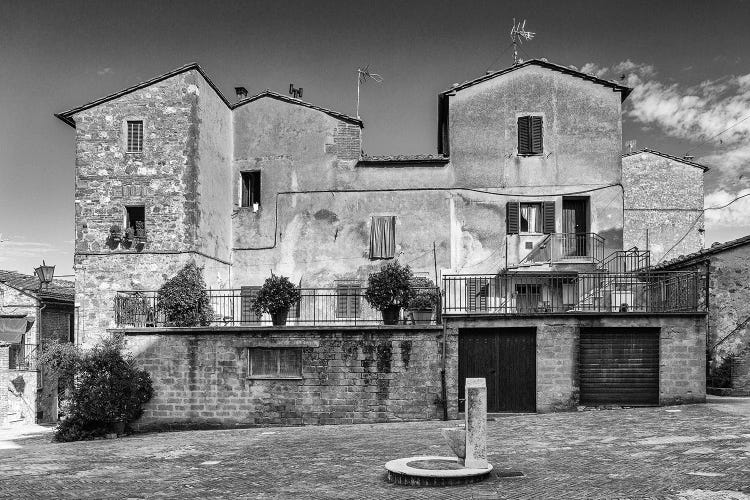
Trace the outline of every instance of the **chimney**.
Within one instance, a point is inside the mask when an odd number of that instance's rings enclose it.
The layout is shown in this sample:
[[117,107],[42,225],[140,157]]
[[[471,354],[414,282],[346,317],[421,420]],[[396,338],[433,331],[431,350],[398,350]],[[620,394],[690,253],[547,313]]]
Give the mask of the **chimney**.
[[240,100],[246,98],[248,94],[248,92],[246,88],[242,86],[235,87],[235,89],[238,100]]
[[695,157],[692,155],[684,155],[683,158],[685,160],[690,161],[694,160]]

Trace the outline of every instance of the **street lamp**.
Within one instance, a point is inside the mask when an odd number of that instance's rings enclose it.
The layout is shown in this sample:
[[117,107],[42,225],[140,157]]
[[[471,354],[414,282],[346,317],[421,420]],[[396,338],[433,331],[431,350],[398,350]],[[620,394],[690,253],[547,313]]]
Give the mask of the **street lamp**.
[[47,288],[49,284],[53,278],[55,266],[47,266],[43,259],[43,264],[35,269],[35,273],[40,281],[40,288]]

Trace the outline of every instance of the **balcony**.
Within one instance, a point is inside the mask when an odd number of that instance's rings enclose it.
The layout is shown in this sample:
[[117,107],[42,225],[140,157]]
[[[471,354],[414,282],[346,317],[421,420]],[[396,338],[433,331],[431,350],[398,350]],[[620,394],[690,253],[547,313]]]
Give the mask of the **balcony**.
[[[370,306],[364,298],[364,288],[348,286],[344,288],[300,288],[301,298],[298,304],[290,310],[286,324],[290,326],[363,326],[383,324],[381,313]],[[213,312],[213,318],[209,326],[244,326],[259,327],[272,325],[270,317],[266,314],[259,318],[251,310],[257,287],[245,287],[240,289],[208,290],[210,304]],[[157,291],[139,290],[141,291],[118,291],[115,298],[115,323],[117,327],[134,328],[171,326],[159,306]],[[402,310],[399,324],[414,324],[435,325],[441,313],[436,303],[435,311],[428,315]]]
[[699,301],[699,274],[691,272],[644,272],[619,273],[604,270],[584,273],[562,272],[537,273],[508,271],[495,275],[449,275],[443,277],[443,315],[493,314],[498,315],[580,313],[645,313],[696,312],[702,310]]
[[528,255],[518,263],[518,267],[525,267],[538,264],[549,263],[579,263],[583,262],[600,263],[604,260],[604,238],[595,233],[554,233],[548,235],[538,243],[534,247]]

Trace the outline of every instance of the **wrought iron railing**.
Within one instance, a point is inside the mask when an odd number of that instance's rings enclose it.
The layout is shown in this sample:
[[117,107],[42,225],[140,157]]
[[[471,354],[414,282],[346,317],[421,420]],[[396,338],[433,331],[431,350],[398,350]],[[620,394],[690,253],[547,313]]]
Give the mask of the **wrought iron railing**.
[[[347,285],[335,288],[301,288],[301,300],[289,310],[286,325],[293,326],[338,325],[377,325],[383,323],[382,314],[367,303],[364,297],[364,287]],[[252,306],[259,287],[244,287],[240,289],[208,290],[210,310],[209,326],[271,326],[271,317],[267,314],[257,317]],[[174,326],[159,303],[157,291],[118,291],[115,297],[114,311],[116,327],[141,327]],[[431,312],[413,311],[407,308],[402,310],[399,319],[399,324],[436,324],[440,317],[440,290],[436,287],[417,289],[424,290],[434,297],[435,304]]]
[[37,361],[38,347],[36,344],[11,344],[9,351],[9,370],[27,370],[32,371],[36,370],[38,365]]
[[621,250],[611,253],[602,263],[602,268],[612,273],[620,273],[644,270],[650,267],[650,252],[646,250],[638,250],[636,246],[628,250]]
[[534,273],[515,271],[491,275],[448,275],[443,277],[443,313],[447,315],[456,314],[500,314],[504,315],[591,312],[603,313],[626,312],[687,312],[700,310],[699,295],[699,274],[692,272],[667,272],[611,273],[604,271],[583,273],[567,272]]
[[604,238],[595,233],[554,233],[548,235],[536,245],[528,255],[520,261],[518,265],[529,264],[535,264],[549,262],[560,263],[560,262],[584,260],[599,263],[604,259]]

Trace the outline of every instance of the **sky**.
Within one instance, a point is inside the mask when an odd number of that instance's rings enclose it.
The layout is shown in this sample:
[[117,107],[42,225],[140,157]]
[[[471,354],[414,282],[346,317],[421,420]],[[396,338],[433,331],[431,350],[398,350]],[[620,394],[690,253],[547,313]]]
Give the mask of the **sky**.
[[[356,114],[356,67],[370,64],[370,70],[383,76],[383,83],[368,83],[363,87],[360,114],[365,124],[363,148],[367,154],[436,153],[436,94],[449,86],[513,64],[508,32],[514,19],[527,19],[526,28],[537,35],[521,47],[522,58],[543,58],[635,87],[623,110],[623,140],[637,140],[637,150],[645,147],[680,156],[688,153],[712,168],[706,175],[706,207],[721,206],[750,191],[750,60],[749,1],[506,1],[364,1],[348,0],[282,1],[67,1],[0,0],[0,268],[30,273],[43,260],[57,266],[56,275],[72,274],[74,226],[74,129],[51,116],[192,62],[198,62],[231,101],[235,86],[244,85],[252,95],[267,88],[286,94],[290,82],[304,89],[304,100],[345,113]],[[750,234],[750,199],[749,195],[723,209],[706,211],[706,242],[724,241]]]

